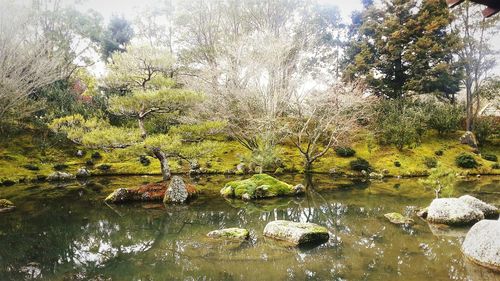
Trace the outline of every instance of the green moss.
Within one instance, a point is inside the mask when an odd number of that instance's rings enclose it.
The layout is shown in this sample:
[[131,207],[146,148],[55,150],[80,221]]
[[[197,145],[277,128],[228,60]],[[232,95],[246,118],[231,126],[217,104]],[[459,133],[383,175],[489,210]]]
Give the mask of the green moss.
[[6,199],[0,199],[0,209],[3,208],[7,208],[14,207],[14,204],[10,201]]
[[270,176],[266,174],[257,174],[248,179],[230,182],[226,184],[224,188],[221,190],[221,194],[226,197],[231,197],[242,198],[244,194],[248,194],[252,199],[260,198],[264,198],[280,196],[286,196],[294,194],[292,185],[288,184]]

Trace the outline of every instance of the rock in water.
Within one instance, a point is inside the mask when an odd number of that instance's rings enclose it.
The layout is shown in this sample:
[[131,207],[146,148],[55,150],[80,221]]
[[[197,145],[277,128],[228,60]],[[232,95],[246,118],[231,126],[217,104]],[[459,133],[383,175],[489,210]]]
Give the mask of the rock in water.
[[485,218],[494,218],[498,217],[499,211],[498,213],[498,208],[492,205],[486,203],[472,196],[468,195],[464,195],[464,196],[459,197],[459,199],[471,207],[474,208],[478,209],[483,212]]
[[16,208],[14,204],[10,201],[5,199],[0,199],[0,213],[8,212],[12,211]]
[[188,199],[190,197],[190,193],[188,189],[181,176],[174,176],[171,180],[169,185],[165,193],[165,195],[163,201],[165,203],[185,203]]
[[393,212],[394,213],[389,213],[384,215],[391,223],[396,224],[413,224],[414,222],[411,218],[403,216],[403,215],[399,213]]
[[473,223],[478,221],[484,219],[484,213],[478,209],[473,208],[467,204],[463,201],[457,198],[440,198],[438,199],[434,199],[428,208],[427,220],[432,223],[448,224],[455,225],[461,225]]
[[228,229],[215,230],[208,233],[207,236],[213,238],[221,238],[228,239],[241,240],[245,240],[249,238],[249,232],[247,229],[237,228],[226,228]]
[[500,221],[496,220],[482,220],[474,225],[467,234],[467,235],[462,245],[462,250],[465,256],[474,262],[478,264],[495,270],[500,272]]
[[237,181],[228,182],[220,192],[223,197],[230,198],[237,198],[247,200],[285,196],[302,195],[305,191],[305,187],[301,184],[293,186],[266,174],[257,174],[248,179]]
[[270,237],[275,239],[282,240],[292,243],[296,245],[307,244],[320,244],[329,241],[329,234],[326,228],[313,223],[304,223],[281,220],[276,220],[278,221],[273,221],[267,224],[264,230],[264,236]]
[[71,180],[75,179],[75,176],[69,173],[67,173],[58,171],[49,175],[47,178],[48,181],[64,181]]
[[118,188],[105,198],[105,202],[112,203],[123,203],[127,202],[132,201],[134,200],[135,192],[132,190],[124,188]]

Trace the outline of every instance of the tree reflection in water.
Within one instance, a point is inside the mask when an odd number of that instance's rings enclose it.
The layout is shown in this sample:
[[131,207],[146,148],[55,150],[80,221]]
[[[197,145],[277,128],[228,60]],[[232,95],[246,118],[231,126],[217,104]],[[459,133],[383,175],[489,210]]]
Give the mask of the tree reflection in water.
[[[73,183],[63,186],[16,186],[4,189],[0,195],[16,199],[18,211],[2,215],[0,222],[0,280],[107,280],[135,280],[196,279],[202,276],[207,280],[230,280],[251,279],[257,275],[261,280],[306,279],[352,280],[375,279],[398,280],[402,275],[407,280],[443,279],[472,280],[478,276],[499,276],[465,263],[459,250],[461,239],[445,234],[435,236],[424,221],[419,221],[412,227],[393,226],[382,217],[384,213],[392,211],[403,212],[413,206],[426,206],[433,198],[433,193],[410,181],[367,182],[357,183],[321,176],[301,179],[293,175],[285,175],[282,179],[294,183],[304,180],[308,187],[307,195],[296,198],[285,198],[248,202],[237,200],[225,200],[218,195],[218,190],[228,179],[215,176],[210,179],[199,178],[199,186],[204,189],[199,198],[188,205],[166,206],[155,204],[107,205],[101,201],[107,192],[124,182],[117,179],[110,179],[103,189],[87,183]],[[277,219],[317,223],[327,227],[332,235],[330,241],[316,248],[297,248],[262,237],[262,231],[266,223]],[[205,236],[208,231],[228,227],[245,227],[251,231],[251,240],[243,242],[228,242],[209,239]],[[489,187],[492,183],[480,181],[475,185],[468,182],[456,189],[463,193],[484,186]],[[488,200],[499,200],[495,195],[488,194]]]

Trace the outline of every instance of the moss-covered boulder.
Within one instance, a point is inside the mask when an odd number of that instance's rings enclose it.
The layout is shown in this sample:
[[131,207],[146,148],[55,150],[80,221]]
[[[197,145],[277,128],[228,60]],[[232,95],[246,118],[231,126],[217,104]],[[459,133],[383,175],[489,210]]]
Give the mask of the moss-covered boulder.
[[272,238],[289,242],[296,245],[315,244],[321,244],[327,242],[329,239],[329,234],[326,228],[313,223],[305,223],[295,222],[283,220],[276,220],[278,221],[273,221],[267,224],[264,230],[264,236]]
[[76,177],[72,174],[64,172],[57,171],[47,176],[47,180],[50,181],[67,181],[75,179]]
[[399,213],[394,212],[392,213],[388,213],[383,216],[388,219],[391,223],[396,224],[413,224],[414,222],[411,218],[404,216],[403,215]]
[[167,204],[170,203],[185,203],[189,199],[195,196],[197,192],[193,185],[186,185],[183,180],[181,176],[174,176],[170,182],[169,186],[166,191],[163,200],[163,202]]
[[216,230],[212,231],[207,234],[208,237],[213,238],[225,239],[234,240],[245,240],[249,238],[249,232],[247,229],[237,228],[226,228],[228,229],[224,229]]
[[301,184],[294,186],[286,183],[266,174],[257,174],[248,179],[229,182],[220,191],[221,195],[226,198],[237,198],[247,200],[285,196],[290,196],[299,195],[305,193],[305,187]]
[[16,208],[14,204],[10,201],[6,199],[0,199],[0,213],[8,212],[12,211]]

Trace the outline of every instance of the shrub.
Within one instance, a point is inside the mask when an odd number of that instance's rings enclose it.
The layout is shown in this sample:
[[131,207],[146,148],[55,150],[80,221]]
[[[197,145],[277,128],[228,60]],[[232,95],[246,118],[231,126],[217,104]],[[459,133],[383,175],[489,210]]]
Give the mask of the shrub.
[[433,153],[437,156],[441,156],[445,153],[441,150],[438,150]]
[[341,157],[350,157],[354,156],[356,152],[352,148],[348,147],[336,147],[335,150],[336,155],[340,156]]
[[92,153],[91,158],[95,160],[103,158],[102,157],[100,153],[96,151],[97,152]]
[[462,153],[456,157],[455,162],[458,167],[465,168],[473,168],[477,167],[478,164],[472,155],[466,153]]
[[499,122],[494,118],[496,117],[482,117],[477,119],[476,119],[474,123],[474,130],[473,130],[477,140],[480,146],[485,143],[488,139],[495,136],[500,131],[500,127]]
[[104,164],[100,165],[96,168],[102,171],[107,171],[111,169],[111,165],[107,164]]
[[363,171],[363,170],[367,171],[367,172],[371,170],[371,169],[370,165],[368,161],[362,158],[357,158],[357,159],[350,161],[349,165],[351,170],[358,171]]
[[497,156],[493,154],[483,154],[482,157],[483,159],[494,162],[497,162],[498,160]]
[[491,166],[492,168],[493,169],[500,169],[500,164],[499,163],[495,163]]
[[437,166],[437,159],[436,159],[433,157],[425,157],[424,159],[424,163],[427,167],[428,168],[436,168]]
[[374,124],[377,138],[380,143],[388,145],[395,145],[400,151],[406,146],[411,146],[420,143],[421,138],[426,129],[427,117],[423,107],[419,104],[401,100],[385,100],[380,103],[376,109],[376,116]]
[[429,118],[427,123],[427,127],[435,130],[441,135],[452,132],[456,131],[459,127],[460,123],[463,113],[461,108],[448,104],[442,104],[430,103],[426,106]]
[[37,166],[33,164],[27,164],[22,166],[24,167],[24,168],[28,170],[35,171],[37,171],[41,169]]
[[147,157],[148,156],[142,155],[140,155],[139,158],[139,162],[144,166],[149,166],[151,162]]
[[395,161],[394,164],[395,167],[401,167],[401,163],[399,161]]
[[61,171],[67,169],[68,167],[68,165],[64,164],[55,164],[53,167],[53,169],[57,171]]
[[91,160],[87,160],[85,164],[87,166],[93,166],[94,164],[95,163]]

